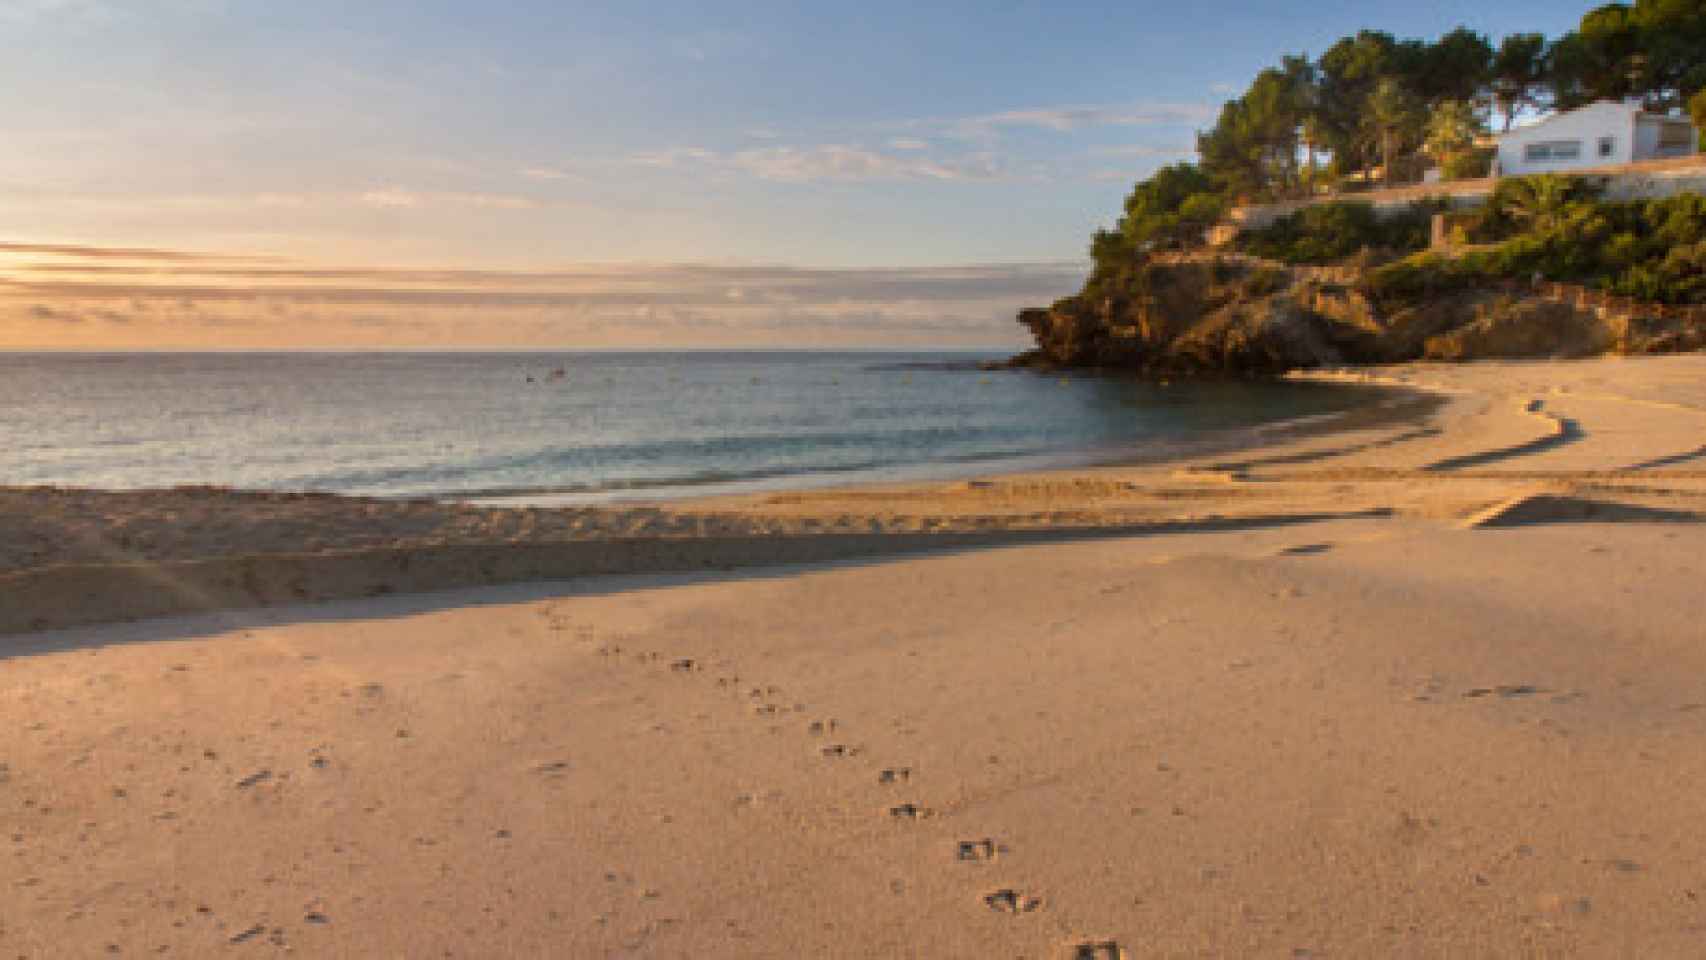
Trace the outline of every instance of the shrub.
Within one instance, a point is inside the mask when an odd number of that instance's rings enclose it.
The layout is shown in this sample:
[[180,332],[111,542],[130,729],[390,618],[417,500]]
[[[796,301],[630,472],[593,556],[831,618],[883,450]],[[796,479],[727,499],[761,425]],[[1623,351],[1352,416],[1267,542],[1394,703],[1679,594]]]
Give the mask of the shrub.
[[1482,242],[1497,242],[1527,231],[1549,229],[1570,206],[1596,200],[1603,187],[1585,178],[1551,174],[1537,176],[1506,178],[1498,182],[1469,231],[1473,239]]
[[1225,200],[1214,182],[1195,165],[1182,163],[1162,168],[1148,179],[1137,184],[1127,199],[1119,230],[1136,250],[1147,246],[1191,246],[1199,240],[1203,231],[1219,219],[1224,210]]
[[1416,303],[1437,295],[1464,288],[1477,280],[1477,271],[1465,261],[1455,261],[1430,253],[1421,253],[1398,260],[1368,272],[1361,285],[1362,292],[1371,300],[1384,307]]
[[1258,297],[1265,296],[1284,290],[1290,283],[1290,277],[1287,271],[1267,267],[1263,267],[1252,272],[1245,283],[1245,294]]
[[1307,206],[1261,230],[1249,231],[1241,236],[1238,246],[1250,253],[1290,263],[1330,263],[1339,261],[1365,250],[1377,250],[1403,253],[1425,249],[1429,243],[1430,220],[1436,204],[1424,201],[1399,212],[1378,213],[1368,202],[1337,202]]
[[1480,179],[1490,175],[1492,161],[1497,151],[1491,148],[1482,148],[1451,154],[1441,165],[1441,171],[1445,180]]
[[1535,277],[1586,284],[1642,300],[1677,304],[1706,303],[1706,199],[1695,193],[1637,202],[1596,202],[1571,189],[1560,192],[1558,183],[1516,195],[1529,205],[1521,215],[1497,214],[1509,218],[1508,236],[1495,247],[1450,261],[1430,256],[1408,258],[1371,273],[1364,287],[1372,298],[1392,302],[1410,302],[1455,287],[1497,278],[1528,279]]

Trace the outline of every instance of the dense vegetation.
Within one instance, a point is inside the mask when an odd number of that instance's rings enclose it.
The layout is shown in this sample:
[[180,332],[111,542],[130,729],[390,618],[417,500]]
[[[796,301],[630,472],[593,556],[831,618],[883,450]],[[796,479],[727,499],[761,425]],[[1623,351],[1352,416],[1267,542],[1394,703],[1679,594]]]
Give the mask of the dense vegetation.
[[1426,202],[1419,202],[1396,214],[1377,215],[1372,205],[1351,201],[1309,205],[1261,230],[1248,231],[1239,239],[1239,247],[1249,253],[1294,264],[1335,262],[1365,251],[1381,254],[1404,254],[1425,249],[1429,244],[1432,215],[1438,207]]
[[1551,176],[1513,180],[1502,183],[1489,204],[1463,226],[1468,235],[1495,240],[1495,245],[1450,259],[1430,254],[1412,256],[1372,271],[1365,289],[1376,302],[1391,305],[1417,302],[1436,293],[1501,278],[1537,278],[1581,283],[1645,301],[1679,304],[1706,304],[1706,197],[1689,193],[1648,201],[1608,202],[1595,198],[1593,186],[1580,179]]

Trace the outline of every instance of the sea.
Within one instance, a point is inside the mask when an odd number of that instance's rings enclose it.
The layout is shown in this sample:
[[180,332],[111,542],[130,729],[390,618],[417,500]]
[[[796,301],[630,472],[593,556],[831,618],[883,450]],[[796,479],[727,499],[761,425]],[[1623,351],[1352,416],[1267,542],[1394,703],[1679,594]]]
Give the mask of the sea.
[[506,503],[567,504],[852,483],[962,477],[1001,471],[1153,456],[1210,439],[1310,418],[1329,418],[1373,401],[1366,387],[1288,382],[1147,383],[1128,378],[979,368],[1000,355],[959,352],[772,352],[380,353],[0,353],[0,484],[130,489],[193,485]]

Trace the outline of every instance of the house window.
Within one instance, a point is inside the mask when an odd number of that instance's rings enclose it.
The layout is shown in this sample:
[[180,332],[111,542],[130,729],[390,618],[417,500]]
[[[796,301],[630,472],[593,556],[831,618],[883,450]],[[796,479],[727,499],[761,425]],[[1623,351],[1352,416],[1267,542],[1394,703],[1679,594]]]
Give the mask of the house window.
[[1601,137],[1598,141],[1598,156],[1601,158],[1611,158],[1615,150],[1615,138],[1611,137]]
[[1581,143],[1578,139],[1570,141],[1560,141],[1540,142],[1526,145],[1524,149],[1524,158],[1526,162],[1534,163],[1566,161],[1579,159],[1581,152]]
[[1666,123],[1660,127],[1657,148],[1662,155],[1689,154],[1693,139],[1693,127],[1684,123]]

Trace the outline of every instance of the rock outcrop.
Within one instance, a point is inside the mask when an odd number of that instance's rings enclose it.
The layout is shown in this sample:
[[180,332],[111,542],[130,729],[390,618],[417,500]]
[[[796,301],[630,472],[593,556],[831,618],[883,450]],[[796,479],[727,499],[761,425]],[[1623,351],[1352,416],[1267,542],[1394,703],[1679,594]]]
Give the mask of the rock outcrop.
[[1293,268],[1229,258],[1190,257],[1148,262],[1096,299],[1096,285],[1051,307],[1022,310],[1017,320],[1029,329],[1038,346],[1014,359],[1015,365],[1130,370],[1152,375],[1262,375],[1324,366],[1486,358],[1581,357],[1611,352],[1644,353],[1700,348],[1706,341],[1706,331],[1683,325],[1606,315],[1605,311],[1500,289],[1450,291],[1417,304],[1380,306],[1363,293],[1353,271]]

